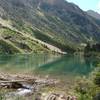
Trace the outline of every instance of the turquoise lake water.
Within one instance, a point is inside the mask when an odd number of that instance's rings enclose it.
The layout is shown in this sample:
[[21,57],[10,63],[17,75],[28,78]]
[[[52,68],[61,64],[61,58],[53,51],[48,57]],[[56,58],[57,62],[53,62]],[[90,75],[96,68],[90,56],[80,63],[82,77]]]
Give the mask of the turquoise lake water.
[[69,77],[86,76],[90,74],[88,73],[91,73],[95,68],[98,62],[98,60],[94,58],[85,58],[81,55],[74,55],[76,56],[69,55],[63,56],[57,55],[41,54],[32,54],[30,55],[0,55],[0,71],[8,72],[13,73],[24,73],[36,75],[40,75],[45,76],[47,75],[53,77],[58,77],[60,78],[65,77]]

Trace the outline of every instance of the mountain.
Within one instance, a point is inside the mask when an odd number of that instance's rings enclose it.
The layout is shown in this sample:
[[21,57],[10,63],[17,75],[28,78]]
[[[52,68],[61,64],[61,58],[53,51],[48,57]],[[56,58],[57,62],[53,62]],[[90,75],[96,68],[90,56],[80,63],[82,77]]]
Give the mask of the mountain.
[[92,10],[88,10],[87,13],[89,15],[99,20],[100,20],[100,14]]
[[52,51],[61,52],[74,52],[82,48],[82,44],[86,44],[92,37],[92,41],[96,42],[100,42],[100,24],[98,24],[96,20],[91,17],[85,12],[81,10],[78,6],[72,3],[70,3],[64,0],[0,0],[0,26],[0,44],[1,44],[0,48],[0,52],[8,53],[21,52],[27,52],[25,53],[32,52],[48,52]]

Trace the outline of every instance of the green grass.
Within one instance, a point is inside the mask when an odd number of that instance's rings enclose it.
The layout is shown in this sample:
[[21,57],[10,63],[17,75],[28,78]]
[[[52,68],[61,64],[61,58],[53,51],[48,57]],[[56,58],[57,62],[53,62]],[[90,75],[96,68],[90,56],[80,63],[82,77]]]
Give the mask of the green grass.
[[43,45],[33,40],[32,41],[32,36],[30,35],[31,38],[30,38],[23,34],[26,34],[24,33],[22,34],[8,28],[4,27],[0,28],[0,53],[14,54],[19,53],[33,53],[31,52],[39,53],[46,52],[50,52],[50,50]]
[[1,38],[0,43],[1,48],[0,48],[2,52],[11,53],[9,54],[18,53],[23,53],[23,50],[22,50],[14,45],[12,42],[2,39]]
[[[75,89],[76,89],[76,94],[78,94],[78,98],[80,98],[77,100],[93,100],[94,97],[99,93],[100,93],[100,67],[98,68],[99,67],[95,68],[98,70],[92,72],[88,78],[82,78],[79,80],[78,81],[78,82]],[[100,99],[95,99],[98,100]]]

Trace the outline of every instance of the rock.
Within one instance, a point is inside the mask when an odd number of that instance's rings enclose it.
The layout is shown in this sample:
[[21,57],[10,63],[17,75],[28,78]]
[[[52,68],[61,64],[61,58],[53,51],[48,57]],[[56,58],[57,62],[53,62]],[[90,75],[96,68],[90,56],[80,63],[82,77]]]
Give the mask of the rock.
[[[55,79],[43,78],[36,77],[22,76],[16,75],[18,76],[14,75],[9,75],[3,74],[5,75],[0,75],[3,77],[0,77],[1,78],[0,83],[0,88],[13,89],[15,90],[4,95],[8,98],[9,98],[17,96],[29,96],[35,93],[36,94],[38,92],[40,92],[40,89],[47,86],[56,86],[57,83],[59,83],[59,81]],[[55,93],[51,93],[47,94],[46,92],[45,96],[41,96],[43,95],[40,93],[36,95],[35,100],[67,100],[63,98],[65,98],[65,96]]]
[[15,82],[11,82],[9,83],[0,83],[0,88],[1,88],[14,89],[23,88],[23,85],[21,83]]
[[67,97],[65,95],[61,94],[53,93],[49,93],[51,94],[47,94],[44,98],[44,99],[41,100],[67,100]]
[[76,96],[67,95],[69,96],[67,96],[63,94],[57,93],[45,93],[45,94],[44,96],[44,92],[42,95],[42,99],[40,100],[77,100]]
[[21,88],[23,88],[23,85],[22,84],[17,82],[13,82],[12,84],[11,82],[10,88],[16,89]]

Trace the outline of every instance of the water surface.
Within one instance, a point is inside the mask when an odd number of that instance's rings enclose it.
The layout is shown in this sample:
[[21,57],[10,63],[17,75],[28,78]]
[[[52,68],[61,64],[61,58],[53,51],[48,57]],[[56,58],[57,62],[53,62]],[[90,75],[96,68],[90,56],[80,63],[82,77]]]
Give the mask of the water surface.
[[69,55],[63,56],[57,55],[41,54],[33,54],[31,55],[0,55],[0,71],[2,71],[12,73],[24,73],[36,75],[40,75],[45,76],[47,75],[53,77],[63,78],[68,77],[72,77],[74,78],[78,76],[86,76],[93,71],[95,67],[98,62],[95,58],[91,59],[93,58],[84,58],[83,56],[79,55],[73,56]]

